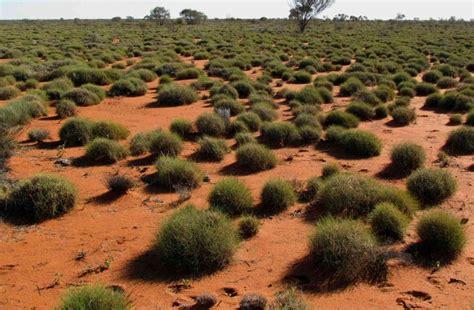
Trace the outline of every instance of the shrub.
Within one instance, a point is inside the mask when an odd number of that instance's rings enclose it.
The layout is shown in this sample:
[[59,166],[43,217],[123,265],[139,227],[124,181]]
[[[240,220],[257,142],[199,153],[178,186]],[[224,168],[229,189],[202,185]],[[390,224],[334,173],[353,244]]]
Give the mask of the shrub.
[[438,91],[435,85],[428,83],[420,83],[415,86],[415,91],[417,96],[427,96],[434,93],[437,93]]
[[300,194],[300,198],[304,201],[312,201],[316,198],[319,191],[322,185],[322,182],[320,178],[316,177],[310,177],[306,182],[304,189]]
[[386,102],[393,99],[395,95],[395,93],[392,88],[386,85],[380,85],[373,91],[375,95],[375,96],[381,100],[382,102]]
[[348,80],[341,84],[340,88],[340,92],[341,96],[351,96],[364,89],[365,89],[365,87],[363,83],[358,79],[354,77],[352,77],[348,79]]
[[245,81],[238,81],[231,84],[235,89],[238,93],[239,98],[248,98],[252,93],[255,90],[253,86],[249,83]]
[[292,82],[296,84],[306,84],[311,83],[312,78],[311,74],[305,71],[297,71],[290,80]]
[[376,205],[375,209],[370,213],[368,217],[371,228],[375,235],[382,241],[392,242],[393,241],[399,241],[403,240],[404,235],[406,228],[408,224],[408,220],[407,216],[403,213],[395,206],[391,203],[381,203]]
[[343,135],[347,130],[346,128],[340,126],[334,125],[333,125],[326,129],[326,140],[331,143],[336,143],[340,140]]
[[92,124],[92,133],[94,137],[106,138],[113,140],[123,140],[128,137],[130,133],[128,129],[122,125],[111,121],[100,121]]
[[61,306],[57,309],[64,310],[78,309],[89,310],[127,310],[132,309],[131,303],[123,293],[115,291],[115,290],[98,285],[88,285],[78,288],[70,289],[67,294],[63,299]]
[[194,90],[188,86],[184,86],[177,84],[170,84],[163,87],[159,91],[158,98],[158,103],[161,105],[177,106],[190,104],[194,102],[198,99],[196,94]]
[[310,253],[314,265],[320,270],[330,275],[330,282],[336,283],[340,285],[346,285],[354,283],[361,280],[374,280],[378,278],[384,278],[386,275],[386,265],[384,259],[381,258],[380,251],[371,235],[360,222],[348,219],[342,219],[326,218],[318,222],[316,229],[310,238]]
[[242,217],[239,223],[239,233],[242,239],[249,239],[253,237],[258,233],[260,226],[260,222],[256,217],[247,215],[247,216]]
[[138,78],[133,77],[129,77],[124,79],[119,80],[113,84],[109,92],[110,96],[121,96],[134,97],[141,96],[145,95],[148,90],[146,83],[142,80]]
[[444,96],[438,93],[435,93],[428,96],[425,101],[424,107],[434,109],[441,107],[441,102]]
[[237,162],[241,167],[250,171],[254,172],[271,169],[276,166],[277,160],[274,154],[268,149],[261,145],[256,144],[252,143],[248,143],[241,146],[236,150],[236,156]]
[[196,126],[198,130],[201,135],[216,136],[224,136],[226,129],[225,121],[222,117],[215,113],[203,113],[197,118],[196,122]]
[[452,125],[458,125],[462,124],[463,118],[462,114],[451,114],[449,118],[449,124]]
[[392,111],[391,115],[394,121],[397,125],[404,126],[408,125],[416,120],[416,115],[415,110],[405,107],[401,106],[396,108]]
[[127,74],[127,78],[130,77],[138,78],[144,81],[145,82],[150,82],[154,81],[157,77],[157,76],[153,71],[143,68],[142,69],[138,69],[131,71]]
[[322,178],[325,179],[331,177],[340,173],[340,165],[337,163],[328,163],[330,164],[325,164],[322,169]]
[[196,306],[200,309],[208,309],[215,305],[217,302],[217,298],[214,294],[210,293],[204,293],[197,296],[196,297]]
[[155,155],[175,157],[179,155],[183,149],[181,139],[175,134],[169,132],[157,131],[150,134],[149,147],[150,152]]
[[42,88],[46,93],[49,99],[54,100],[60,99],[65,93],[73,89],[74,86],[70,79],[64,78],[60,78],[52,81],[44,85]]
[[219,100],[213,104],[214,108],[214,109],[217,113],[220,110],[229,110],[230,114],[230,115],[234,116],[244,112],[245,108],[245,106],[231,98],[224,98]]
[[99,85],[105,85],[109,84],[112,80],[110,75],[104,70],[90,68],[84,67],[78,67],[76,68],[72,68],[66,72],[66,76],[73,82],[75,86],[78,86],[89,83]]
[[296,196],[293,188],[290,183],[284,180],[280,179],[272,179],[274,180],[267,181],[264,186],[261,193],[261,198],[262,206],[266,212],[273,213],[278,213],[285,210],[294,204],[296,200]]
[[350,113],[362,120],[369,120],[375,117],[375,112],[373,108],[369,104],[360,102],[353,102],[346,108],[346,112]]
[[96,138],[87,145],[86,150],[85,156],[88,160],[97,162],[112,163],[116,162],[125,158],[128,154],[128,150],[117,142],[116,141],[104,138]]
[[256,139],[254,138],[252,134],[245,132],[240,132],[242,133],[237,133],[234,137],[238,146],[241,146],[248,143],[256,143]]
[[39,82],[35,79],[31,79],[33,78],[29,79],[24,82],[19,82],[17,85],[18,88],[22,91],[26,91],[32,89],[36,89],[38,86]]
[[311,114],[305,113],[299,113],[294,120],[294,124],[298,127],[308,126],[320,129],[322,128],[319,122],[318,118]]
[[111,192],[122,194],[128,192],[128,189],[129,190],[135,186],[135,181],[131,177],[127,175],[113,174],[114,175],[109,175],[106,180],[106,185],[107,189]]
[[246,112],[239,115],[238,114],[237,120],[243,122],[247,127],[250,131],[254,132],[259,130],[261,125],[261,120],[259,116],[256,113],[252,112]]
[[231,216],[237,216],[250,211],[252,207],[253,201],[251,193],[244,183],[243,183],[236,178],[225,178],[218,182],[211,191],[208,197],[208,201],[211,207],[224,213]]
[[314,87],[310,86],[306,86],[300,91],[295,94],[295,98],[294,99],[302,103],[302,104],[315,105],[322,104],[323,100],[319,91]]
[[446,89],[455,87],[457,85],[457,81],[454,79],[450,77],[444,77],[440,79],[439,80],[436,85],[437,85],[438,88],[442,89]]
[[11,86],[8,86],[4,87],[0,87],[0,100],[9,100],[14,98],[17,97],[20,92],[19,91],[17,88]]
[[474,127],[469,127],[464,126],[455,130],[450,132],[446,143],[446,147],[449,151],[453,153],[464,154],[474,154]]
[[239,309],[242,310],[266,310],[267,300],[264,296],[256,294],[245,294],[239,304]]
[[251,107],[251,112],[257,115],[263,121],[270,122],[275,120],[279,117],[277,113],[272,107],[265,103],[258,103]]
[[337,142],[346,152],[352,155],[366,158],[380,155],[382,147],[382,143],[378,137],[371,132],[367,131],[359,130],[349,130],[344,132],[340,138]]
[[101,99],[94,93],[86,89],[81,88],[77,88],[72,90],[71,90],[64,94],[63,99],[69,100],[73,101],[76,105],[81,106],[90,106],[95,105],[100,103]]
[[470,112],[469,112],[466,117],[466,121],[465,124],[469,126],[474,126],[474,110]]
[[222,268],[230,262],[237,246],[237,235],[233,228],[231,223],[225,216],[218,212],[206,211],[200,211],[190,205],[174,213],[166,220],[158,231],[155,244],[155,248],[162,264],[176,271],[197,275],[212,272]]
[[404,87],[399,90],[399,95],[402,96],[411,98],[415,97],[416,93],[414,89],[409,87]]
[[269,145],[273,147],[282,147],[287,146],[294,145],[300,142],[300,138],[297,127],[293,124],[288,122],[274,122],[270,123],[267,123],[262,126],[261,131],[262,135],[262,139]]
[[199,77],[200,73],[199,69],[195,68],[188,68],[177,72],[176,75],[176,79],[179,80],[183,80],[196,79]]
[[382,119],[387,117],[388,115],[388,110],[386,106],[382,104],[378,106],[376,106],[374,111],[375,113],[375,117],[378,119]]
[[334,110],[334,111],[329,112],[326,116],[324,123],[325,126],[328,127],[334,125],[341,126],[347,128],[353,128],[357,127],[359,123],[359,119],[355,116],[352,114],[338,110]]
[[93,122],[87,119],[83,118],[76,117],[68,120],[62,125],[59,132],[59,136],[62,142],[67,146],[81,146],[86,144],[92,139],[93,135],[92,130],[93,126]]
[[30,141],[37,142],[42,142],[47,139],[50,138],[50,132],[46,129],[33,129],[28,132],[28,137]]
[[270,310],[310,310],[311,308],[304,300],[301,293],[294,287],[291,287],[283,291],[277,293],[275,302],[270,305]]
[[39,174],[20,182],[18,186],[13,189],[8,198],[6,208],[6,214],[11,217],[18,218],[39,222],[49,219],[58,217],[64,214],[74,207],[77,199],[77,193],[73,184],[63,177],[47,174]]
[[174,120],[173,120],[170,125],[170,131],[178,135],[182,138],[187,138],[191,136],[193,132],[193,126],[192,122],[186,119],[179,118]]
[[[316,143],[321,139],[322,131],[320,128],[307,125],[305,125],[299,128],[298,129],[298,133],[300,138],[299,141],[301,144],[306,145]],[[294,141],[298,143],[298,140]]]
[[220,139],[208,137],[204,137],[199,140],[199,148],[196,153],[198,157],[202,160],[215,161],[221,161],[224,157],[229,151],[229,147],[224,139]]
[[426,154],[422,147],[416,144],[410,143],[403,143],[394,146],[391,152],[391,164],[395,171],[400,173],[404,175],[408,175],[413,171],[419,168],[423,167],[426,159]]
[[132,156],[138,156],[143,154],[149,151],[150,147],[150,142],[151,134],[147,133],[138,133],[132,137],[129,148]]
[[81,89],[85,89],[95,94],[101,101],[105,99],[106,97],[106,92],[100,87],[96,85],[92,84],[85,84],[80,87]]
[[419,200],[422,204],[430,206],[441,204],[444,201],[452,196],[456,191],[457,185],[455,180],[451,174],[447,170],[421,168],[414,172],[407,180],[407,187],[410,193]]
[[420,239],[419,246],[420,253],[427,262],[436,263],[436,262],[447,263],[459,256],[466,242],[465,232],[459,220],[448,213],[438,210],[433,210],[421,218],[416,229],[418,235]]
[[425,82],[435,84],[443,77],[442,73],[436,70],[432,70],[430,71],[426,71],[422,76],[422,80]]
[[57,103],[56,104],[56,112],[59,117],[59,118],[64,119],[69,117],[74,116],[77,114],[77,108],[76,104],[72,101],[68,100],[62,100]]
[[155,165],[157,171],[157,181],[159,185],[170,190],[179,188],[180,187],[195,188],[199,186],[203,179],[203,173],[195,163],[176,158],[163,156],[158,159]]
[[212,88],[211,87],[210,94],[212,97],[219,94],[222,94],[234,99],[236,99],[238,98],[238,94],[237,90],[232,87],[231,85],[225,84],[223,85],[217,85]]

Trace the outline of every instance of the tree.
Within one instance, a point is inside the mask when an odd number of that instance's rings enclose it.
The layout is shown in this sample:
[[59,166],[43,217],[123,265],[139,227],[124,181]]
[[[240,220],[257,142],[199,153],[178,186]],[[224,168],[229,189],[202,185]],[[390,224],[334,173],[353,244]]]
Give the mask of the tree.
[[163,25],[166,21],[170,19],[170,12],[166,9],[163,7],[155,7],[155,8],[151,10],[149,15],[145,16],[145,19],[152,20],[156,21],[159,25]]
[[121,17],[117,16],[112,18],[112,22],[120,22],[121,21]]
[[397,13],[395,20],[400,21],[404,20],[406,16],[405,15],[401,13]]
[[300,32],[304,32],[304,31],[311,20],[330,6],[336,1],[334,0],[292,0],[292,7],[290,11],[290,19],[293,19],[297,21]]
[[201,23],[207,19],[207,16],[203,13],[196,10],[189,9],[185,9],[180,12],[180,15],[186,24],[192,25]]

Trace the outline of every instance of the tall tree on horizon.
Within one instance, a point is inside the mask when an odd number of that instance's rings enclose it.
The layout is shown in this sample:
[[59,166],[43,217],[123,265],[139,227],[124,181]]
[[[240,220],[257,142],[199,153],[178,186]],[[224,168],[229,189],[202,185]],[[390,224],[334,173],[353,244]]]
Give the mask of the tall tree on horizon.
[[145,19],[152,20],[156,21],[159,25],[163,25],[164,23],[170,19],[170,13],[166,8],[162,7],[155,7],[155,8],[151,10],[149,15],[145,16]]
[[289,18],[297,21],[299,29],[299,31],[303,33],[311,20],[312,19],[329,7],[336,1],[334,0],[292,0]]

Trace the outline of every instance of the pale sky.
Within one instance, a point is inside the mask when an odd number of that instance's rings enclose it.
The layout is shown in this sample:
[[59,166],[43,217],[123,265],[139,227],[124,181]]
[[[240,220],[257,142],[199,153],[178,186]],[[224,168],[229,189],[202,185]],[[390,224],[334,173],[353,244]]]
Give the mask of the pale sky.
[[[264,16],[270,18],[287,17],[289,10],[289,0],[176,0],[163,0],[159,1],[141,0],[134,1],[114,0],[0,0],[0,20],[11,19],[58,19],[62,17],[66,19],[78,18],[87,19],[107,19],[117,16],[123,17],[132,16],[136,18],[142,18],[147,15],[150,9],[156,6],[163,6],[170,10],[172,17],[177,17],[180,11],[185,8],[195,9],[204,12],[210,18],[223,18],[227,17],[244,18],[259,18]],[[320,15],[332,17],[341,13],[358,16],[366,16],[372,19],[387,19],[394,18],[398,12],[405,14],[410,19],[417,17],[421,19],[438,18],[448,18],[452,16],[466,20],[474,19],[474,0],[446,0],[442,1],[412,0],[336,0],[335,4]]]

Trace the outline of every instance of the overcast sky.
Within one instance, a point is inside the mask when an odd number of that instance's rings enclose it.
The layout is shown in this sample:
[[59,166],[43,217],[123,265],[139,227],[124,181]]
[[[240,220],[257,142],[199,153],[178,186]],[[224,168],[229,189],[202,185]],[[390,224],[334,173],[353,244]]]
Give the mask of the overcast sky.
[[[211,18],[216,18],[234,17],[238,18],[281,17],[287,17],[289,9],[289,0],[164,0],[160,1],[140,0],[135,1],[113,0],[0,0],[0,19],[58,19],[62,17],[66,19],[79,18],[90,19],[132,16],[136,18],[141,18],[147,14],[152,7],[163,6],[170,10],[172,17],[177,17],[180,11],[185,8],[197,9],[205,13]],[[366,16],[372,19],[387,19],[394,18],[398,12],[405,14],[407,18],[417,17],[421,19],[438,18],[448,18],[452,16],[469,20],[474,18],[474,0],[448,0],[440,1],[418,0],[336,0],[335,4],[320,15],[332,17],[337,14],[342,13],[349,15]]]

